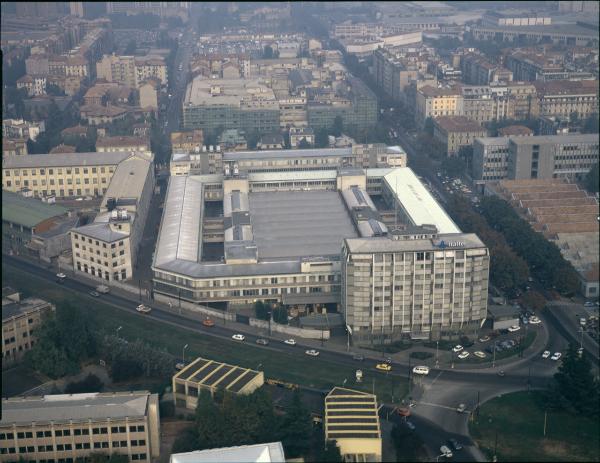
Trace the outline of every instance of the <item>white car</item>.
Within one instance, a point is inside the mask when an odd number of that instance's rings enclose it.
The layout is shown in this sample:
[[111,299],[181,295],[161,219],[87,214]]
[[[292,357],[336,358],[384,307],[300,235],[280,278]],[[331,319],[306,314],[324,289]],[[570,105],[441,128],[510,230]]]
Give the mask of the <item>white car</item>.
[[67,276],[63,273],[60,273],[56,274],[56,277],[60,279],[65,279],[66,277]]
[[537,316],[533,316],[529,318],[529,323],[532,324],[540,324],[541,322],[541,321]]
[[245,340],[245,336],[241,334],[234,334],[233,336],[232,334],[232,339],[238,341],[243,341]]
[[461,352],[458,356],[459,359],[465,359],[470,356],[469,352],[465,351]]
[[557,352],[552,355],[551,360],[556,361],[558,361],[562,356],[563,355],[559,352]]
[[452,452],[447,446],[444,445],[440,447],[441,456],[442,455],[447,458],[452,458],[453,455]]
[[546,350],[546,351],[543,352],[542,357],[542,358],[547,359],[551,354],[551,352]]
[[145,304],[141,304],[136,307],[136,311],[142,313],[146,314],[150,312],[151,310],[151,308],[144,305]]
[[584,327],[586,326],[587,322],[588,321],[584,318],[580,318],[580,325]]
[[584,352],[584,350],[581,346],[579,349],[578,347],[577,353],[579,357],[582,357]]
[[475,351],[473,354],[479,358],[483,358],[482,359],[486,357],[486,354],[484,352],[480,351]]
[[316,357],[317,356],[320,354],[319,351],[313,350],[315,349],[309,349],[311,350],[306,350],[305,353],[307,355]]
[[413,368],[413,372],[414,374],[423,375],[428,375],[430,371],[429,367],[425,366],[416,366]]
[[508,328],[509,333],[510,332],[515,332],[520,330],[520,326],[516,325],[513,325]]
[[459,352],[463,350],[463,346],[459,345],[456,346],[452,349],[455,353]]
[[296,346],[296,341],[293,339],[287,339],[283,341],[285,342],[283,343],[294,346],[295,344]]

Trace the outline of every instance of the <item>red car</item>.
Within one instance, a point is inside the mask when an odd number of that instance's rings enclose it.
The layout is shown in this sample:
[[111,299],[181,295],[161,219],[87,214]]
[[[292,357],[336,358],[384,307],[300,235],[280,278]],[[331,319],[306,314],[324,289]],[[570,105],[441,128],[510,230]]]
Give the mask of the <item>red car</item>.
[[213,327],[215,326],[215,322],[212,320],[208,318],[201,323],[205,326],[208,327]]

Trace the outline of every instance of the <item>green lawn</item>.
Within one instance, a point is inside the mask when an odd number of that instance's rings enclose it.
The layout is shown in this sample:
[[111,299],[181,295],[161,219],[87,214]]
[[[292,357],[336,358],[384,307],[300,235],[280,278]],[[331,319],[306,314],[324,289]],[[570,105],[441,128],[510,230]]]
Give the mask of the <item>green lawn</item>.
[[[93,318],[97,327],[111,333],[115,333],[118,327],[123,326],[118,335],[128,340],[140,339],[156,347],[165,349],[181,359],[183,345],[189,344],[185,354],[187,359],[199,356],[255,369],[260,368],[267,378],[273,378],[317,388],[326,389],[342,384],[347,378],[346,386],[371,392],[374,386],[379,400],[391,402],[392,381],[385,373],[364,372],[363,383],[355,384],[355,368],[345,365],[341,365],[318,358],[312,358],[263,349],[251,344],[205,336],[136,314],[123,311],[98,299],[91,298],[23,272],[3,262],[2,282],[3,286],[8,285],[27,294],[34,294],[56,304],[68,302],[80,308]],[[394,378],[394,396],[397,401],[406,395],[408,389],[407,380]]]
[[600,461],[600,445],[599,441],[600,427],[597,419],[592,419],[562,411],[549,411],[547,415],[546,436],[543,435],[544,423],[544,409],[541,393],[536,391],[511,393],[492,400],[481,407],[479,418],[469,426],[471,434],[483,451],[491,457],[494,452],[496,432],[498,437],[497,450],[498,461]]
[[[510,349],[497,352],[495,357],[496,361],[510,357],[514,356],[518,356],[521,350],[525,351],[534,341],[537,335],[537,331],[529,331],[525,337],[524,335],[522,346],[516,346]],[[463,362],[480,364],[479,363],[492,362],[493,358],[493,354],[490,354],[482,349],[481,349],[487,356],[483,359],[479,358],[474,355],[470,355],[467,359],[463,360]],[[487,345],[493,346],[493,342],[489,341]],[[472,347],[470,350],[474,350]]]

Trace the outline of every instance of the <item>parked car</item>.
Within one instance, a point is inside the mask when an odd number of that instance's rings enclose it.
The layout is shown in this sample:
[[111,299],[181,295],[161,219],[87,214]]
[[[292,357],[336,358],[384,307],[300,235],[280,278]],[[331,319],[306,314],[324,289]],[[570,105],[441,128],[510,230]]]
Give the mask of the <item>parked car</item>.
[[423,375],[428,375],[430,371],[429,367],[425,366],[416,366],[413,368],[413,372],[414,374]]
[[440,448],[440,454],[447,458],[452,458],[453,455],[451,451],[446,445],[442,445]]
[[98,292],[94,291],[90,291],[89,294],[94,297],[98,297],[101,295]]
[[287,339],[283,341],[285,342],[283,343],[294,346],[295,344],[296,346],[296,341],[293,339]]
[[233,336],[232,334],[232,339],[238,341],[243,341],[245,340],[245,336],[241,334],[234,334]]
[[546,351],[543,352],[542,357],[543,359],[547,359],[551,354],[551,352],[546,350]]
[[479,342],[483,343],[487,342],[491,339],[490,336],[484,335],[486,336],[484,336],[480,338],[479,337]]
[[64,283],[64,282],[66,279],[66,275],[63,273],[60,273],[56,274],[57,279],[55,280],[59,283]]
[[460,403],[456,410],[459,413],[463,413],[466,409],[466,405],[464,403]]
[[265,339],[261,338],[260,338],[256,340],[256,344],[261,345],[265,345],[265,346],[269,344],[269,341]]
[[505,372],[502,370],[501,370],[496,374],[500,377],[504,377],[505,376]]
[[465,359],[470,356],[469,352],[465,351],[461,352],[458,356],[459,359]]
[[486,357],[486,354],[484,352],[480,351],[475,351],[473,354],[477,357],[482,359]]
[[538,317],[534,316],[533,316],[529,318],[529,323],[532,324],[540,324],[541,322],[541,321]]
[[364,356],[360,354],[354,354],[353,356],[353,360],[360,361],[364,361]]
[[508,332],[515,332],[520,330],[520,326],[517,325],[513,325],[508,328]]
[[151,312],[151,308],[144,305],[145,304],[141,304],[136,307],[136,311],[142,313],[146,314]]
[[463,350],[463,346],[459,345],[457,345],[451,350],[455,353],[459,352]]
[[554,361],[558,361],[562,356],[563,355],[559,352],[556,352],[549,358]]
[[577,353],[579,357],[582,357],[584,352],[584,350],[581,346],[579,349],[578,347]]
[[584,327],[586,326],[587,322],[588,321],[584,318],[580,318],[580,325]]
[[209,327],[213,327],[215,326],[215,322],[212,320],[208,318],[207,318],[202,322],[203,326]]
[[450,448],[455,451],[459,451],[463,449],[463,447],[456,439],[452,438],[448,439],[447,443]]
[[312,349],[308,349],[310,350],[306,350],[305,353],[307,355],[315,357],[320,355],[319,351]]
[[392,366],[390,364],[386,363],[380,363],[376,365],[375,368],[379,370],[388,372],[392,370]]

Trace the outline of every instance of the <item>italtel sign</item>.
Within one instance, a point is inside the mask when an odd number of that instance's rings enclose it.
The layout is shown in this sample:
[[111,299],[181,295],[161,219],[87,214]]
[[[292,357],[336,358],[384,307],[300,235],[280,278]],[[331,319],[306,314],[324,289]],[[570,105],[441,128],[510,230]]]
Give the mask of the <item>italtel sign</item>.
[[442,241],[437,244],[437,248],[438,247],[442,249],[447,248],[464,247],[465,243],[464,242],[456,241],[452,241],[446,242],[442,240]]

